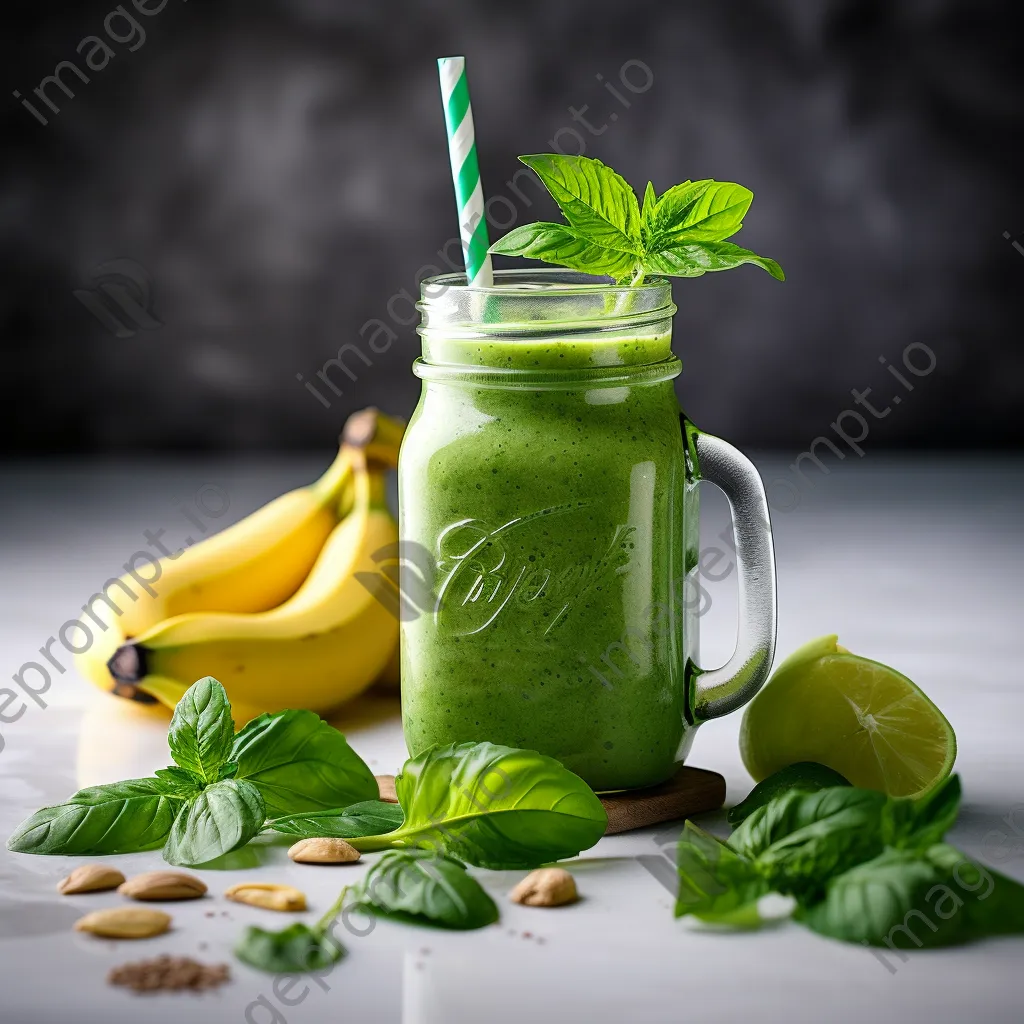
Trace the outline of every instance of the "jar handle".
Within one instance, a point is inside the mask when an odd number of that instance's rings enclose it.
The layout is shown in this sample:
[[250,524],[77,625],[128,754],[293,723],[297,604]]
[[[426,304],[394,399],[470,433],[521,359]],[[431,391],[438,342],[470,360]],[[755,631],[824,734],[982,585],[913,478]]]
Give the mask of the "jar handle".
[[739,620],[736,647],[726,664],[716,669],[703,669],[689,661],[686,674],[691,712],[696,723],[725,715],[739,708],[754,696],[767,678],[773,660],[776,635],[776,574],[772,531],[765,489],[757,471],[748,458],[727,442],[701,431],[683,416],[683,428],[686,450],[687,484],[694,487],[701,479],[711,482],[724,492],[731,510],[738,572]]

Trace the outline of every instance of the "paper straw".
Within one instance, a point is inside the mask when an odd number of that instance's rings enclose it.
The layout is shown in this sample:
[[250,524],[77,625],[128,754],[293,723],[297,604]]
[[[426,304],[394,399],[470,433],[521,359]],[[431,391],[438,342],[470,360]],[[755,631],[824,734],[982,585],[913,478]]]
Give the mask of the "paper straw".
[[493,278],[484,206],[484,199],[478,164],[473,120],[466,75],[464,56],[438,58],[438,66],[448,139],[449,153],[457,203],[461,238],[468,286],[487,287],[493,285]]

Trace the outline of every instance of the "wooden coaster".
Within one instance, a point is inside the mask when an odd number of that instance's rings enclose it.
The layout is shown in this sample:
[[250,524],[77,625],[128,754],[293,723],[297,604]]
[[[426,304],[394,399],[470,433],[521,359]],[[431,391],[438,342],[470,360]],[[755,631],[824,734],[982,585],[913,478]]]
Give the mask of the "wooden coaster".
[[377,779],[381,801],[391,803],[398,803],[395,785],[395,776],[391,775],[378,775],[374,777]]
[[[697,813],[717,809],[723,805],[726,793],[725,779],[716,772],[683,765],[671,779],[654,787],[605,795],[600,797],[608,816],[607,834],[615,834],[669,821],[681,819]],[[377,775],[381,801],[397,803],[394,775]]]
[[686,766],[682,766],[672,778],[654,787],[605,795],[600,797],[608,816],[608,826],[605,834],[616,834],[668,821],[685,818],[697,813],[718,809],[723,805],[726,793],[726,785],[724,777],[712,771]]

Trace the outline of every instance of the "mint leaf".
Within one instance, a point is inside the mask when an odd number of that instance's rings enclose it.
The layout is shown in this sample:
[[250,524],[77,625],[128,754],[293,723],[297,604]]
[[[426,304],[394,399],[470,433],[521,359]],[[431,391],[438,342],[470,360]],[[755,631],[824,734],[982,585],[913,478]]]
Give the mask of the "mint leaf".
[[628,278],[635,269],[637,261],[636,255],[602,246],[568,226],[547,222],[538,222],[516,228],[493,245],[489,251],[496,254],[533,258],[588,273],[607,275],[616,279]]
[[146,851],[162,846],[183,803],[182,799],[161,780],[152,777],[81,789],[62,805],[42,808],[19,826],[7,842],[7,849],[13,852],[53,855],[106,855]]
[[621,176],[598,160],[579,156],[565,156],[557,154],[520,155],[519,160],[537,173],[572,227],[602,248],[616,250],[638,257],[640,253],[640,213],[635,193]]
[[671,247],[647,253],[644,258],[645,268],[650,272],[669,276],[696,277],[708,272],[727,270],[748,263],[761,267],[777,280],[784,281],[786,276],[778,263],[773,260],[759,256],[730,242],[721,241],[678,243]]
[[770,891],[770,886],[749,860],[741,856],[720,840],[699,828],[688,820],[680,837],[677,851],[679,882],[675,916],[695,915],[704,921],[748,927],[757,922],[756,901]]
[[205,788],[188,802],[175,821],[164,849],[164,858],[170,863],[181,866],[193,866],[209,862],[247,843],[261,831],[266,817],[264,801],[256,787],[250,783],[231,779],[217,782]]
[[380,915],[458,930],[476,929],[494,923],[499,917],[498,908],[477,880],[470,875],[462,863],[446,855],[413,849],[387,852],[369,871],[359,892],[358,901]]
[[173,759],[181,767],[193,773],[205,782],[215,782],[218,778],[218,770],[228,759],[234,735],[234,727],[229,700],[223,687],[216,679],[208,676],[195,682],[181,698],[175,708],[168,734],[168,742]]

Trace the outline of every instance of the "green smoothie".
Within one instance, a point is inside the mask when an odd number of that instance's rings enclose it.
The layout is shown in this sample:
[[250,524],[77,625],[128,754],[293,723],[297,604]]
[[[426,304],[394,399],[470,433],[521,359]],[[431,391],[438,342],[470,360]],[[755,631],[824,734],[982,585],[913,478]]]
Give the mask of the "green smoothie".
[[696,525],[695,492],[687,492],[679,409],[672,382],[679,369],[666,332],[631,336],[613,332],[607,337],[424,339],[424,391],[403,445],[400,468],[402,537],[426,547],[435,561],[434,607],[403,623],[403,713],[407,743],[413,756],[432,744],[486,740],[551,754],[599,790],[655,784],[671,775],[688,742],[684,638],[684,575]]

